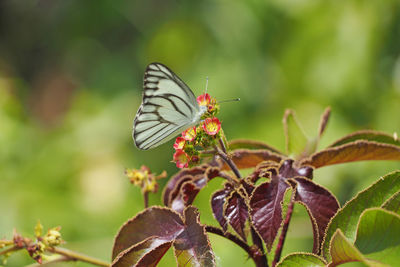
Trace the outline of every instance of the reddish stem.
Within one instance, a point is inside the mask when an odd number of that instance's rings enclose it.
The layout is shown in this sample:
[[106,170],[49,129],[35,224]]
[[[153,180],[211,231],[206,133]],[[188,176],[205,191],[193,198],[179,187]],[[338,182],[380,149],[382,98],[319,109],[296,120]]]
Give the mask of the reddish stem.
[[4,255],[11,252],[23,249],[23,247],[20,247],[15,246],[8,248],[4,250],[0,251],[0,255]]
[[148,208],[149,197],[147,196],[149,196],[149,192],[147,191],[146,190],[143,194],[144,200],[144,207],[145,209]]
[[234,173],[236,177],[240,179],[241,177],[241,175],[237,167],[233,161],[229,157],[226,153],[217,146],[215,146],[216,153],[225,161]]
[[245,250],[248,255],[252,258],[255,263],[256,267],[268,267],[268,264],[266,258],[261,254],[260,254],[258,249],[254,247],[250,246],[241,239],[235,235],[232,234],[228,232],[224,233],[222,229],[212,226],[208,226],[207,224],[206,229],[206,231],[215,234],[219,235],[228,239],[236,244]]
[[251,234],[254,245],[259,248],[259,251],[257,255],[258,259],[258,263],[259,261],[261,265],[259,266],[264,266],[268,267],[268,261],[264,251],[263,244],[261,239],[258,235],[253,226],[251,226]]
[[206,225],[206,231],[211,233],[219,235],[226,238],[230,240],[242,248],[251,256],[251,247],[247,244],[241,239],[235,235],[228,232],[224,233],[225,232],[221,229],[213,226]]
[[294,199],[292,198],[288,207],[287,213],[286,216],[282,229],[277,247],[275,251],[275,255],[274,259],[272,263],[272,267],[275,267],[278,262],[279,262],[281,255],[283,247],[287,233],[291,218],[294,206]]

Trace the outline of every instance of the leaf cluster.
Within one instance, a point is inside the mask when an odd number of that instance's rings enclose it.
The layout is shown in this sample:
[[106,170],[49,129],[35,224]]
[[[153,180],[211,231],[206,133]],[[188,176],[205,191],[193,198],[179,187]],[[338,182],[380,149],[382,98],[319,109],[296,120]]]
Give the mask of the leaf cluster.
[[[208,240],[207,232],[221,235],[243,248],[257,266],[291,266],[295,263],[301,266],[336,266],[347,262],[358,261],[370,266],[388,266],[400,261],[400,219],[399,215],[400,205],[400,172],[394,172],[383,177],[341,207],[334,194],[324,187],[315,182],[314,170],[328,165],[366,160],[400,160],[400,143],[396,136],[374,131],[359,131],[343,137],[324,149],[317,151],[319,142],[326,129],[331,110],[327,108],[321,117],[320,125],[315,137],[310,138],[305,135],[292,110],[286,110],[283,121],[286,143],[286,151],[282,152],[265,143],[251,140],[234,140],[228,143],[229,153],[224,147],[225,142],[221,141],[221,148],[216,148],[215,155],[212,159],[198,166],[182,170],[169,179],[163,193],[163,202],[166,207],[150,207],[124,224],[121,228],[115,240],[112,266],[155,266],[169,249],[173,247],[178,266],[215,266],[215,258]],[[312,253],[296,253],[288,255],[280,260],[294,205],[303,205],[307,210],[313,230],[313,244]],[[207,184],[210,180],[218,178],[226,179],[223,187],[212,194],[210,203],[212,212],[220,227],[214,227],[200,224],[198,211],[192,204],[197,195]],[[250,174],[243,178],[240,170],[251,168]]]

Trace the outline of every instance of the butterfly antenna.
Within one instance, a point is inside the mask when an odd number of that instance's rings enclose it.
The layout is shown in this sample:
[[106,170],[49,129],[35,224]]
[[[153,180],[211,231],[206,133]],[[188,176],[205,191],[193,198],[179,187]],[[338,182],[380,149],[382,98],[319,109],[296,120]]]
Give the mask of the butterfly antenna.
[[207,75],[206,80],[205,93],[206,94],[207,93],[208,85],[208,81],[209,79]]
[[234,99],[230,99],[226,100],[218,101],[218,103],[231,102],[241,101],[240,100],[240,98],[236,98]]

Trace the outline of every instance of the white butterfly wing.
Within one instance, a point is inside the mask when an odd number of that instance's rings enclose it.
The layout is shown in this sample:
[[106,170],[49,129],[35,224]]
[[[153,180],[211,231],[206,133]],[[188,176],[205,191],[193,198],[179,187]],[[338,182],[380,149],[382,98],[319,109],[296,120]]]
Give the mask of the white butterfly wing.
[[201,110],[193,93],[187,85],[165,65],[158,63],[151,63],[146,70],[144,78],[144,87],[142,103],[138,110],[134,121],[133,136],[136,145],[139,149],[146,150],[162,144],[173,138],[177,134],[192,126],[198,122],[203,112]]

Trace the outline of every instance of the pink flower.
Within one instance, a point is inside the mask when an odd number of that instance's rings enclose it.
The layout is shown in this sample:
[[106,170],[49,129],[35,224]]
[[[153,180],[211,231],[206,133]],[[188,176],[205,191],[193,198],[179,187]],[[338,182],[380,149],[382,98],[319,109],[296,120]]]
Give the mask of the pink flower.
[[182,137],[177,137],[175,142],[173,146],[175,150],[183,150],[184,147],[186,143],[186,140]]
[[183,139],[189,141],[189,142],[194,141],[194,140],[196,136],[196,127],[193,127],[188,129],[183,132],[182,131],[182,135]]
[[179,168],[184,168],[188,167],[188,164],[190,159],[188,155],[182,150],[178,150],[174,153],[173,158],[176,163],[176,166]]
[[204,94],[199,96],[198,95],[197,100],[198,104],[202,106],[208,106],[210,104],[211,100],[211,98],[209,94],[207,93]]
[[202,126],[205,132],[209,135],[215,135],[219,132],[221,128],[221,124],[217,117],[213,117],[215,118],[207,118],[204,122]]

